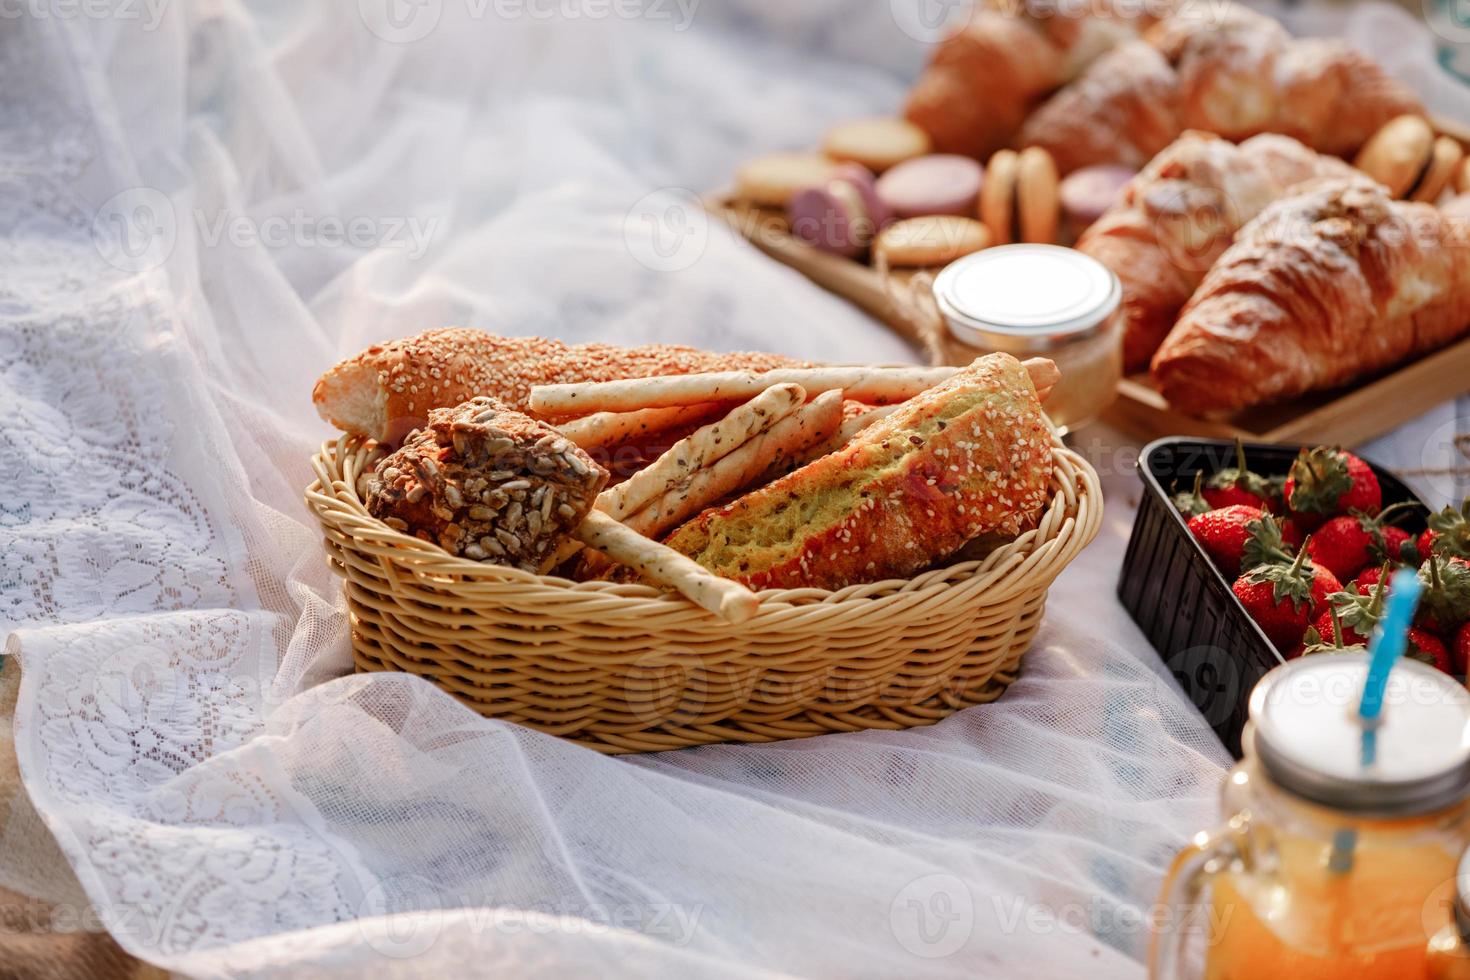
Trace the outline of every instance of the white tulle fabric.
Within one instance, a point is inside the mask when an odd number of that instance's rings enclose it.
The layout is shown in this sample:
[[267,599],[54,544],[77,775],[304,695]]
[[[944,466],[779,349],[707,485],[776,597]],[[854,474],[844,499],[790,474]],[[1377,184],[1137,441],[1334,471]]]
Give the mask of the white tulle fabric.
[[[908,352],[877,326],[679,205],[678,189],[711,187],[753,149],[803,144],[829,120],[892,108],[923,53],[885,4],[745,2],[698,7],[688,31],[669,2],[633,19],[585,16],[552,24],[537,11],[626,9],[623,5],[426,2],[438,23],[424,38],[383,40],[382,3],[130,3],[101,18],[37,4],[0,33],[0,624],[24,670],[15,734],[24,783],[106,927],[136,956],[191,975],[463,974],[1137,976],[1147,936],[1140,923],[1166,862],[1188,834],[1210,823],[1225,756],[1111,596],[1136,497],[1127,446],[1099,435],[1084,438],[1112,491],[1103,536],[1057,583],[1042,634],[1006,698],[928,729],[614,759],[476,715],[412,677],[351,675],[344,606],[301,500],[309,455],[327,432],[308,403],[311,380],[335,359],[373,341],[451,322],[576,340],[677,341],[841,360],[903,360]],[[1424,422],[1422,446],[1458,429],[1449,408]]]

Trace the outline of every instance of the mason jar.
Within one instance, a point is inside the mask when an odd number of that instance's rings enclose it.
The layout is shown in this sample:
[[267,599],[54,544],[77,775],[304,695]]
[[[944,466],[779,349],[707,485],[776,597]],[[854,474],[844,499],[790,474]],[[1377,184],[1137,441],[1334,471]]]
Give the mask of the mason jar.
[[1017,244],[990,248],[964,257],[943,268],[933,283],[935,299],[953,343],[954,362],[964,362],[985,353],[1004,351],[1023,359],[1037,355],[1054,360],[1062,376],[1044,407],[1061,432],[1073,431],[1095,418],[1113,402],[1122,373],[1122,287],[1116,275],[1100,262],[1074,249],[1042,244]]

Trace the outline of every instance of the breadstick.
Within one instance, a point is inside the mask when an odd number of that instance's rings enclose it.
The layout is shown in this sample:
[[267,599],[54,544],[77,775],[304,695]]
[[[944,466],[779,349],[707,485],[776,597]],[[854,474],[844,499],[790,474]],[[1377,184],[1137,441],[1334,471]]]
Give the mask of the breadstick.
[[592,510],[574,534],[578,540],[638,572],[650,580],[673,588],[698,605],[734,624],[745,622],[758,611],[760,601],[754,593],[736,582],[715,576],[690,559],[657,542],[650,540],[598,510]]
[[741,489],[761,481],[765,474],[797,458],[805,449],[828,439],[841,425],[843,392],[829,390],[713,464],[693,472],[681,485],[671,488],[625,520],[628,526],[649,537],[658,537],[708,506]]
[[797,384],[780,384],[763,391],[716,422],[702,427],[670,448],[651,464],[622,483],[599,494],[595,507],[619,520],[639,510],[693,473],[714,463],[778,421],[795,412],[805,400],[805,391]]
[[[960,367],[841,367],[778,369],[765,372],[738,371],[620,380],[598,383],[540,385],[532,388],[529,399],[531,410],[545,416],[580,415],[595,412],[623,412],[656,407],[669,407],[711,401],[747,399],[775,384],[798,383],[810,394],[842,388],[848,398],[876,405],[886,405],[904,401],[962,371]],[[1061,376],[1054,363],[1044,358],[1029,358],[1024,364],[1042,401]]]
[[638,436],[653,432],[662,432],[697,420],[710,413],[716,407],[709,404],[644,409],[628,412],[603,412],[563,422],[555,426],[565,437],[582,449],[616,445]]
[[877,421],[898,410],[902,405],[892,405],[875,408],[845,421],[826,441],[810,446],[798,461],[803,464],[841,448],[849,442],[861,431]]
[[860,366],[801,369],[779,369],[762,373],[737,371],[580,384],[558,384],[533,387],[529,399],[532,410],[541,415],[562,416],[689,404],[699,402],[748,399],[775,384],[798,383],[810,394],[844,388],[848,397],[876,405],[902,401],[953,376],[959,368],[889,368]]

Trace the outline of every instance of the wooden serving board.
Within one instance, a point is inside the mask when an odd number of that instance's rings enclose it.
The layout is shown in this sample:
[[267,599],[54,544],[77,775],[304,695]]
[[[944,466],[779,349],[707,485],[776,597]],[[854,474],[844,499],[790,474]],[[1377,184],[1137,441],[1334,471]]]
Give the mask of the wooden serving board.
[[[1470,392],[1470,342],[1470,338],[1342,390],[1317,392],[1286,403],[1249,410],[1228,419],[1199,419],[1170,408],[1144,373],[1126,378],[1119,384],[1117,400],[1102,420],[1143,440],[1168,435],[1189,435],[1263,442],[1311,442],[1358,444],[1397,428],[1443,402]],[[884,275],[870,265],[822,252],[793,238],[781,213],[744,205],[728,190],[706,196],[707,208],[767,254],[862,309],[916,346],[933,363],[950,362],[943,341],[937,342],[913,303],[909,285],[918,270],[900,270]],[[1435,129],[1458,140],[1470,150],[1470,126],[1433,117]]]

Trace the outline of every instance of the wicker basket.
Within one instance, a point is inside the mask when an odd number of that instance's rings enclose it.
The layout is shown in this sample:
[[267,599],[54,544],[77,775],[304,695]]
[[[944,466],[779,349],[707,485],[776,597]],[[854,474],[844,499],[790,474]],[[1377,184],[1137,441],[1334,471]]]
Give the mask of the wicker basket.
[[345,580],[357,669],[406,671],[428,679],[482,714],[530,726],[608,753],[655,751],[723,741],[756,742],[872,728],[894,729],[931,724],[964,706],[993,701],[1017,677],[1020,659],[1039,627],[1048,588],[1057,575],[1096,536],[1103,512],[1097,475],[1083,458],[1054,441],[1053,499],[1036,528],[977,561],[964,561],[911,578],[828,590],[766,590],[758,616],[735,628],[684,599],[643,585],[578,582],[453,557],[433,544],[394,531],[368,514],[356,490],[357,477],[373,458],[373,444],[344,437],[313,457],[317,479],[306,491],[306,501],[321,523],[330,564]]

